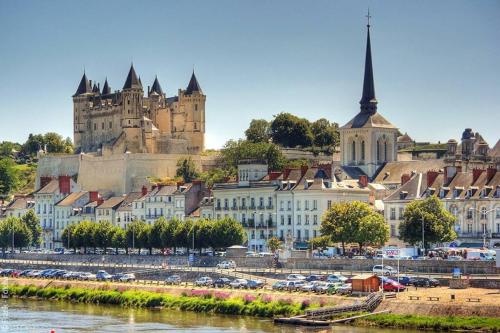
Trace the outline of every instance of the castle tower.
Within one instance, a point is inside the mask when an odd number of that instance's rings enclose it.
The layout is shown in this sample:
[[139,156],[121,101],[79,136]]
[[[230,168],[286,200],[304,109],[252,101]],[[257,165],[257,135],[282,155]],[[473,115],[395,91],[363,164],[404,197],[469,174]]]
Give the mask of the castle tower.
[[74,141],[75,151],[81,151],[82,145],[82,135],[86,129],[86,125],[84,119],[84,111],[88,106],[88,96],[92,94],[92,91],[90,81],[87,79],[85,71],[75,93],[73,96],[73,109],[74,117],[73,115],[74,125]]
[[141,81],[138,78],[132,63],[122,90],[122,109],[121,126],[125,135],[125,151],[146,152],[144,145],[141,127],[141,120],[143,116],[143,99],[144,93]]
[[204,94],[193,70],[189,83],[186,90],[179,90],[179,103],[185,114],[185,120],[184,127],[185,137],[189,140],[190,144],[188,147],[189,153],[201,153],[204,149],[205,121],[205,107],[206,97]]
[[164,107],[165,96],[157,77],[156,75],[151,89],[148,89],[149,106],[150,118],[154,124],[157,124],[158,120],[157,114],[159,110]]
[[372,178],[377,170],[387,162],[395,161],[397,157],[397,137],[398,129],[377,112],[377,106],[378,102],[375,95],[375,90],[372,59],[370,33],[370,16],[368,12],[367,36],[365,62],[363,86],[362,96],[360,102],[360,112],[345,125],[340,128],[341,150],[341,161],[343,166],[350,167],[357,167],[367,175]]

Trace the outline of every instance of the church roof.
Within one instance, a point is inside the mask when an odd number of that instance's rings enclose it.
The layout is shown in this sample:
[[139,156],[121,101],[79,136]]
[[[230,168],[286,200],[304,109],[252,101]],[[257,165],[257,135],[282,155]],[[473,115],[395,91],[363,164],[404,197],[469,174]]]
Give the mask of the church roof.
[[100,95],[100,90],[98,86],[94,83],[92,90],[93,93],[99,93]]
[[142,85],[139,78],[138,80],[138,78],[132,63],[128,75],[126,81],[123,87],[123,89],[142,89]]
[[413,141],[410,136],[406,133],[404,135],[400,136],[397,138],[397,142],[405,143],[408,142],[413,142]]
[[395,126],[377,112],[373,114],[366,113],[360,112],[345,125],[340,128],[368,128],[372,127],[381,128],[398,128]]
[[202,90],[199,84],[195,75],[194,70],[188,85],[186,89],[186,94],[191,94],[196,91],[200,93],[202,93]]
[[160,95],[163,95],[163,92],[159,82],[156,76],[155,75],[155,79],[153,84],[151,88],[151,93],[155,92]]
[[363,90],[362,97],[360,101],[361,105],[369,103],[377,103],[375,92],[373,71],[371,50],[370,33],[370,26],[368,23],[367,28],[367,40],[365,60],[365,68],[363,86]]
[[76,92],[75,92],[74,96],[77,96],[82,94],[89,93],[92,91],[89,80],[87,78],[85,72],[84,73],[78,87]]

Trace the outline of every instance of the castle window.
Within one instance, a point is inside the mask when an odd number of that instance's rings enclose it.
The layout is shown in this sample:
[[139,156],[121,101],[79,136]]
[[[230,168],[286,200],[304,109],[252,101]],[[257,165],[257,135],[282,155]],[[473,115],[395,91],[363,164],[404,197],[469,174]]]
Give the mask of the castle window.
[[98,124],[94,123],[94,130],[97,130],[97,125]]
[[198,111],[198,104],[195,104],[194,106],[194,110],[197,111]]
[[105,124],[104,126],[104,122],[102,122],[101,127],[102,130],[104,130]]
[[387,161],[387,142],[384,142],[384,161]]
[[109,129],[112,129],[112,122],[109,122]]
[[365,160],[365,143],[363,140],[361,143],[361,160]]
[[196,131],[197,127],[197,123],[194,123],[194,128]]
[[352,143],[352,161],[355,161],[356,159],[356,148],[354,140]]

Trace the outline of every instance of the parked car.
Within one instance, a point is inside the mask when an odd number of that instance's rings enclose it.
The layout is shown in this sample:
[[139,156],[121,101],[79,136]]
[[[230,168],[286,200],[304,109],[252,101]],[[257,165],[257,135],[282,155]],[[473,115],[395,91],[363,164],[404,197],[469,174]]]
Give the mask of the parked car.
[[337,289],[336,292],[339,295],[350,295],[352,292],[352,284],[348,283],[349,284],[345,284]]
[[99,281],[110,281],[112,277],[112,275],[103,270],[98,270],[96,274],[96,280]]
[[411,279],[411,284],[416,287],[437,287],[441,284],[440,283],[438,280],[431,278],[419,277],[415,277]]
[[328,275],[326,279],[327,282],[341,282],[343,283],[347,281],[348,279],[348,278],[342,275]]
[[28,276],[28,272],[29,273],[33,270],[25,270],[21,272],[20,272],[18,276],[21,277],[26,277]]
[[393,275],[397,274],[397,270],[391,266],[389,266],[383,265],[385,266],[379,265],[375,265],[374,267],[373,265],[373,270],[372,270],[374,274],[385,275]]
[[271,288],[273,290],[283,290],[286,285],[287,281],[278,281],[274,283]]
[[40,276],[40,275],[42,271],[38,270],[33,270],[28,273],[27,272],[27,277],[35,278]]
[[229,283],[229,284],[231,288],[247,288],[248,284],[248,281],[245,279],[236,279]]
[[204,276],[197,279],[194,283],[195,286],[208,286],[212,285],[213,281],[210,277],[209,277]]
[[368,259],[364,256],[360,255],[355,255],[357,256],[353,256],[352,259],[359,260],[364,259]]
[[316,292],[321,294],[326,293],[328,293],[328,290],[331,288],[334,283],[327,282],[327,283],[322,284],[316,288]]
[[0,271],[0,276],[5,276],[3,277],[11,276],[11,274],[16,270],[12,269],[4,269]]
[[264,287],[264,282],[262,280],[258,279],[251,279],[253,280],[248,280],[247,284],[247,288],[252,289],[259,289]]
[[283,289],[289,291],[293,291],[300,290],[301,287],[305,284],[303,280],[294,280],[290,281],[287,281],[286,284]]
[[78,280],[80,280],[87,281],[96,280],[96,275],[89,272],[84,272],[80,274],[79,273]]
[[234,261],[222,261],[222,262],[217,264],[217,268],[222,269],[232,269],[236,268],[236,265]]
[[383,290],[389,292],[394,291],[398,292],[406,290],[406,286],[403,285],[395,281],[391,281],[393,282],[385,283],[383,285]]
[[116,282],[120,281],[121,277],[125,274],[123,273],[116,273],[112,275],[111,280],[112,281],[118,281]]
[[226,287],[230,285],[231,280],[227,278],[218,278],[213,282],[213,286],[216,287]]
[[287,280],[300,280],[305,281],[306,279],[307,278],[303,275],[299,274],[290,274],[287,276]]
[[329,285],[327,291],[328,294],[335,294],[337,290],[338,289],[344,285],[344,283],[342,282],[332,282],[334,283],[329,283]]
[[179,285],[182,281],[180,276],[178,275],[170,275],[165,279],[165,283],[169,285]]
[[463,257],[459,256],[449,256],[447,260],[450,261],[459,261],[463,260]]
[[131,273],[124,273],[119,279],[120,282],[134,282],[136,279],[135,274]]
[[309,282],[316,281],[321,281],[325,280],[325,276],[323,275],[314,274],[312,275],[307,276],[305,280]]
[[407,276],[401,276],[398,278],[396,278],[396,282],[398,282],[406,286],[410,285],[411,283],[411,278]]

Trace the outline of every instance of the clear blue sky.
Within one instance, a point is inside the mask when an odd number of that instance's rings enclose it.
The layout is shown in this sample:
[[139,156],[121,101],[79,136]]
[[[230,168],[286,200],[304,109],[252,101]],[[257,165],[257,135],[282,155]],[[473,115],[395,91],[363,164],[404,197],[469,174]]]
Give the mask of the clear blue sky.
[[457,140],[466,126],[482,134],[491,146],[500,138],[500,0],[471,1],[331,1],[238,1],[232,0],[204,1],[0,1],[0,140],[24,141],[29,133],[55,132],[72,137],[72,95],[75,91],[85,66],[88,77],[102,83],[107,75],[112,89],[121,89],[132,60],[144,86],[151,85],[156,73],[168,96],[176,94],[179,87],[186,87],[194,63],[198,79],[207,97],[207,147],[218,148],[228,139],[241,137],[252,118],[272,119],[273,114],[285,111],[313,120],[323,117],[343,125],[358,112],[361,93],[366,35],[366,11],[369,6],[372,14],[372,45],[376,91],[379,102],[379,112],[418,141],[443,141],[453,137]]

